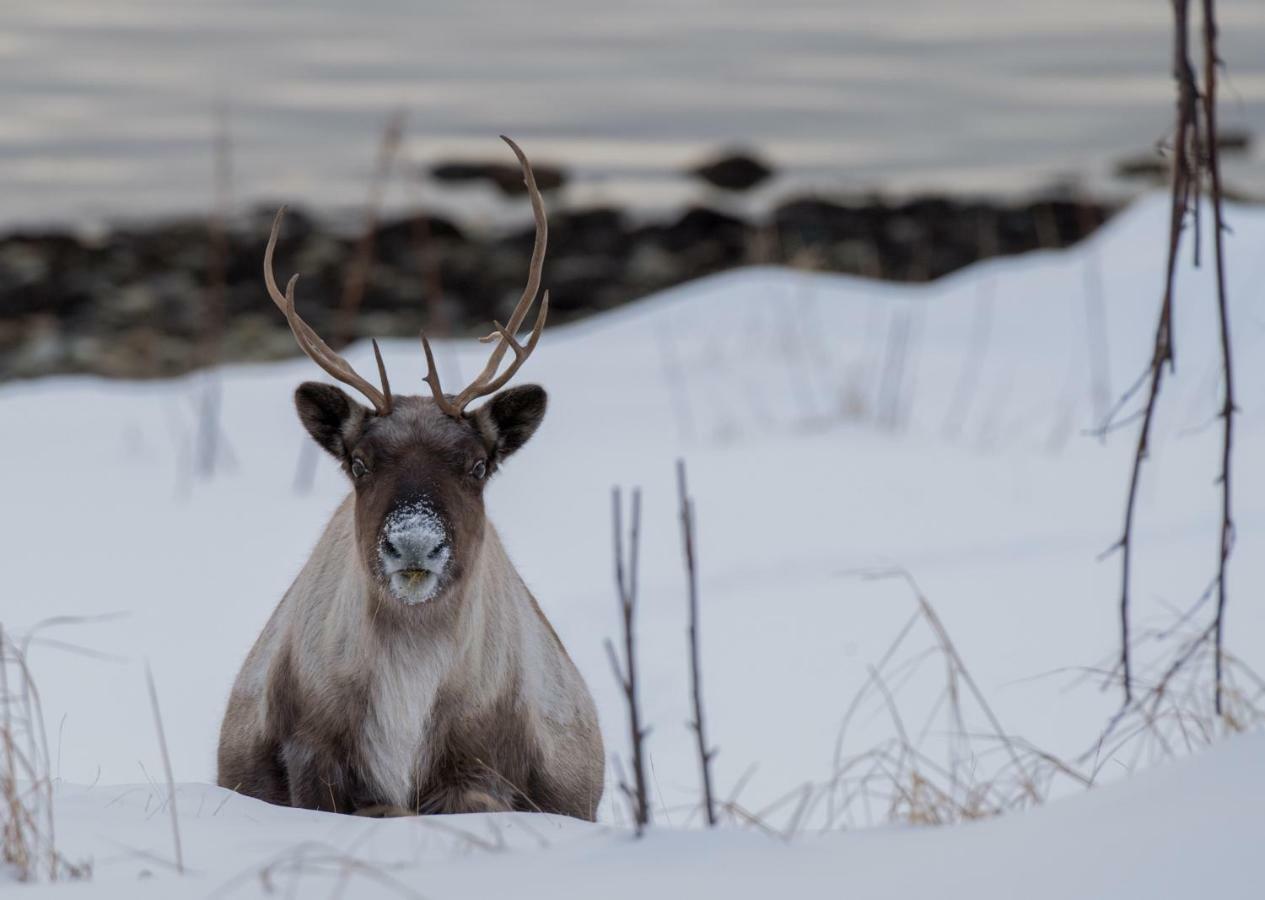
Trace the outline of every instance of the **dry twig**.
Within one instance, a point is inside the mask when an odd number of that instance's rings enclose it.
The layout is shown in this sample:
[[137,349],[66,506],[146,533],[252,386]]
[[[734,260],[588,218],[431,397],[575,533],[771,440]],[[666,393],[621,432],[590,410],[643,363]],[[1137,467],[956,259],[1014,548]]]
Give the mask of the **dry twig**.
[[[355,338],[355,321],[363,302],[371,271],[380,209],[396,156],[402,141],[406,116],[400,110],[391,116],[384,127],[379,146],[377,161],[370,182],[364,210],[364,222],[352,261],[345,273],[335,326],[330,346],[335,351],[343,350]],[[311,489],[315,476],[317,448],[311,441],[304,440],[301,446],[294,482],[296,493],[306,493]],[[380,354],[374,346],[381,373]]]
[[53,783],[48,742],[40,697],[26,660],[26,644],[13,642],[0,624],[0,860],[19,881],[34,881],[44,877],[51,881],[86,878],[91,874],[91,865],[70,863],[57,849],[53,800]]
[[677,460],[677,474],[683,549],[687,572],[689,608],[689,634],[693,718],[688,724],[695,735],[702,783],[705,817],[710,828],[717,824],[711,774],[711,762],[717,752],[707,742],[702,696],[699,639],[698,583],[695,546],[695,525],[693,500],[688,493],[684,460]]
[[381,137],[376,164],[370,183],[364,211],[364,222],[352,261],[345,274],[337,321],[331,344],[334,350],[341,350],[354,339],[355,321],[363,302],[372,266],[378,219],[383,197],[403,136],[405,117],[404,112],[396,112],[388,119]]
[[640,489],[633,489],[628,547],[628,563],[625,567],[624,536],[621,493],[617,488],[612,491],[615,562],[615,572],[623,629],[624,659],[622,664],[610,639],[604,643],[613,672],[623,691],[628,709],[633,778],[631,787],[622,777],[620,787],[631,805],[638,837],[651,820],[645,771],[644,742],[650,731],[642,726],[638,692],[634,626],[637,596],[637,580],[640,534]]
[[1220,62],[1217,53],[1218,30],[1215,15],[1215,0],[1203,0],[1204,132],[1206,136],[1206,162],[1214,224],[1214,256],[1223,380],[1223,404],[1219,415],[1223,422],[1223,435],[1220,478],[1221,492],[1221,512],[1214,647],[1214,705],[1218,715],[1223,713],[1223,685],[1224,621],[1226,605],[1226,567],[1234,542],[1234,527],[1231,509],[1231,471],[1235,406],[1233,371],[1225,271],[1222,189],[1218,152],[1216,106],[1217,68]]
[[[1188,0],[1173,0],[1175,20],[1173,56],[1173,75],[1177,83],[1176,124],[1173,139],[1173,158],[1168,251],[1162,300],[1154,334],[1151,360],[1147,371],[1115,407],[1118,411],[1143,384],[1148,387],[1129,483],[1122,536],[1109,552],[1118,550],[1122,553],[1120,603],[1119,608],[1121,635],[1120,664],[1126,706],[1132,701],[1132,663],[1130,655],[1130,612],[1134,525],[1142,464],[1148,455],[1153,421],[1166,370],[1173,372],[1175,363],[1172,327],[1175,274],[1185,216],[1197,200],[1202,141],[1196,112],[1198,96],[1194,73],[1189,56],[1188,25]],[[1104,433],[1113,424],[1109,421],[1103,424]]]
[[231,138],[228,128],[228,111],[221,102],[214,113],[216,125],[213,148],[214,186],[214,205],[208,220],[208,265],[204,319],[198,349],[198,365],[205,370],[200,412],[196,467],[199,474],[206,479],[213,475],[219,462],[221,385],[218,373],[209,370],[220,361],[227,302],[227,272],[229,253],[228,222],[231,212]]
[[[1067,779],[1084,786],[1089,780],[1069,764],[1006,732],[976,683],[939,616],[909,573],[900,568],[864,572],[865,577],[902,580],[909,588],[917,606],[850,703],[840,728],[833,777],[816,791],[810,802],[797,807],[791,821],[796,828],[810,819],[815,804],[824,800],[826,808],[821,822],[828,827],[884,821],[921,824],[950,824],[1027,808],[1042,803],[1056,779]],[[897,700],[900,692],[931,659],[944,664],[944,686],[927,710],[918,729],[910,728]],[[859,754],[845,757],[842,748],[853,719],[864,707],[871,715],[884,714],[893,722],[893,734]],[[929,631],[933,641],[929,648],[914,652],[907,644],[915,635]],[[791,794],[778,803],[794,800],[798,794]],[[982,730],[968,723],[982,720]],[[886,811],[876,818],[875,806]]]
[[167,804],[170,814],[176,865],[179,874],[185,874],[176,800],[176,792],[157,693],[151,669],[147,663],[146,670],[147,684],[153,712],[169,795]]

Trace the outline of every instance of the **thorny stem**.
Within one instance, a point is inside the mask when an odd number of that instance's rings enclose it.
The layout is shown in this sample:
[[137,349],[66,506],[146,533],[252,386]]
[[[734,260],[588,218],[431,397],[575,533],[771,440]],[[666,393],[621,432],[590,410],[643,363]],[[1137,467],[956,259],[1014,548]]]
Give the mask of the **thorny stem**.
[[1234,528],[1231,509],[1231,471],[1233,436],[1233,419],[1235,411],[1233,371],[1223,245],[1224,227],[1216,124],[1217,26],[1215,18],[1215,0],[1203,0],[1204,126],[1207,148],[1206,166],[1210,182],[1211,201],[1214,220],[1214,255],[1224,388],[1222,409],[1223,433],[1220,477],[1222,509],[1218,562],[1214,660],[1215,674],[1214,702],[1217,715],[1223,712],[1223,644],[1226,601],[1226,568],[1234,541]]
[[703,789],[705,818],[710,828],[716,825],[716,819],[710,765],[716,751],[708,746],[703,709],[699,647],[699,620],[697,570],[695,548],[695,527],[693,502],[688,493],[684,460],[677,460],[677,474],[683,547],[688,579],[689,620],[688,634],[690,649],[693,719],[689,724],[695,734]]
[[1173,0],[1175,23],[1174,27],[1173,74],[1178,86],[1168,251],[1163,296],[1154,336],[1149,372],[1149,390],[1137,441],[1127,495],[1123,533],[1115,548],[1122,552],[1121,591],[1119,608],[1121,635],[1120,661],[1126,706],[1132,701],[1132,676],[1129,610],[1133,553],[1133,529],[1142,464],[1148,455],[1151,430],[1166,366],[1171,371],[1175,367],[1172,332],[1172,317],[1175,273],[1184,219],[1191,203],[1192,187],[1197,194],[1197,182],[1192,184],[1192,176],[1197,172],[1200,158],[1198,123],[1196,117],[1197,91],[1189,58],[1188,35],[1188,0]]
[[615,571],[623,629],[624,661],[621,667],[612,644],[608,641],[606,647],[616,677],[624,693],[628,711],[634,785],[621,784],[621,788],[631,801],[638,837],[650,820],[643,747],[648,732],[641,724],[637,678],[634,623],[637,595],[637,579],[640,533],[640,489],[633,489],[629,537],[628,564],[626,569],[623,541],[623,523],[621,493],[617,488],[612,491],[615,563]]

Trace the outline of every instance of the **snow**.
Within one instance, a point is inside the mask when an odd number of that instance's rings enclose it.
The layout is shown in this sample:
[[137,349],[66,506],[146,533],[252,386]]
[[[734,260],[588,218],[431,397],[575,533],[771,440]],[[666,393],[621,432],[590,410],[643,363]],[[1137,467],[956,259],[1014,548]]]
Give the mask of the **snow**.
[[[741,898],[799,896],[1015,898],[1223,897],[1227,900],[1260,896],[1254,866],[1265,818],[1263,805],[1243,800],[1265,792],[1265,735],[1234,737],[1193,761],[1144,772],[1127,781],[1025,813],[948,828],[881,829],[799,836],[788,842],[756,831],[654,829],[639,843],[620,829],[552,816],[507,814],[371,821],[272,806],[207,785],[182,785],[177,793],[190,875],[201,895],[233,897],[264,896],[333,896],[366,897],[493,897],[506,895],[620,898],[718,896]],[[182,884],[170,869],[170,843],[155,791],[147,786],[62,789],[59,806],[63,844],[99,848],[95,890],[103,896],[170,897]]]
[[[643,843],[631,842],[610,781],[598,826],[530,815],[371,822],[269,807],[213,789],[216,734],[229,688],[245,654],[347,489],[346,477],[323,454],[312,491],[296,495],[292,484],[304,435],[291,406],[294,386],[321,374],[305,359],[145,385],[66,377],[0,388],[3,579],[0,622],[20,635],[51,615],[93,618],[43,631],[30,654],[53,744],[59,844],[70,858],[95,860],[92,891],[113,897],[177,891],[162,788],[128,786],[162,771],[143,669],[154,669],[176,781],[183,842],[197,892],[259,893],[258,867],[277,858],[280,890],[296,870],[333,891],[316,856],[335,853],[372,863],[424,896],[531,894],[765,893],[1014,896],[1245,896],[1256,881],[1246,850],[1265,813],[1241,800],[1261,792],[1263,735],[1247,734],[1178,763],[1131,774],[1132,757],[1103,761],[1102,786],[1015,816],[941,829],[877,827],[775,840],[754,828],[696,832],[697,771],[688,719],[685,586],[676,514],[674,459],[685,457],[698,521],[704,684],[719,792],[758,810],[807,783],[828,780],[847,706],[915,608],[904,580],[862,576],[873,569],[904,568],[935,607],[1006,730],[1070,758],[1090,746],[1119,701],[1095,682],[1047,673],[1109,659],[1117,638],[1118,558],[1098,559],[1118,536],[1134,430],[1101,441],[1088,432],[1144,367],[1161,286],[1167,201],[1156,195],[1133,206],[1079,248],[984,263],[929,285],[901,286],[781,269],[749,269],[705,279],[575,326],[551,328],[519,378],[548,388],[551,408],[538,434],[492,479],[487,503],[507,548],[594,691],[609,750],[624,747],[622,700],[601,645],[618,631],[610,527],[610,487],[641,485],[644,499],[639,651],[657,826]],[[1178,275],[1175,377],[1167,384],[1141,497],[1135,593],[1137,626],[1167,624],[1197,601],[1215,571],[1219,509],[1218,363],[1211,266],[1193,269],[1187,256]],[[1230,570],[1229,649],[1264,669],[1265,512],[1262,343],[1265,211],[1232,206],[1227,246],[1241,416],[1236,441],[1236,550]],[[209,481],[191,473],[197,396],[208,376],[220,378],[229,463]],[[409,341],[382,344],[395,389],[422,388],[421,348]],[[915,723],[944,682],[939,670],[891,687]],[[474,341],[437,346],[446,384],[478,369],[480,347]],[[883,709],[858,717],[853,753],[892,732]],[[356,896],[400,894],[375,867],[351,872]],[[374,368],[367,344],[350,353],[363,372]],[[52,640],[95,650],[77,655]]]

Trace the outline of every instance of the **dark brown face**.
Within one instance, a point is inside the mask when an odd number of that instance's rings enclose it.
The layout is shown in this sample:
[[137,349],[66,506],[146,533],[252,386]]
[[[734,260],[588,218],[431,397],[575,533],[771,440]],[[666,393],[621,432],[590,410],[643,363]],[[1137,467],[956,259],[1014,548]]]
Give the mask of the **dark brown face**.
[[315,440],[341,462],[355,489],[357,541],[362,561],[370,577],[401,602],[412,606],[432,600],[460,581],[479,553],[485,524],[483,489],[488,479],[504,459],[524,444],[543,418],[547,396],[540,386],[528,385],[505,390],[459,420],[444,414],[431,399],[413,396],[396,397],[391,413],[382,417],[352,401],[343,391],[330,385],[308,382],[296,390],[296,405],[303,424]]

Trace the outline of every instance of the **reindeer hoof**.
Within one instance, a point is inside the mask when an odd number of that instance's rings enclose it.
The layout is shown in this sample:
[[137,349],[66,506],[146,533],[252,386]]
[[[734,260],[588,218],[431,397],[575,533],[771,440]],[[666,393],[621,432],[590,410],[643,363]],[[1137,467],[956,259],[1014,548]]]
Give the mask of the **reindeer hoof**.
[[461,813],[484,813],[513,811],[511,806],[488,792],[476,789],[469,789],[462,792],[453,811]]
[[352,814],[359,817],[380,818],[406,817],[416,815],[416,812],[402,807],[386,804],[375,804],[357,810]]

